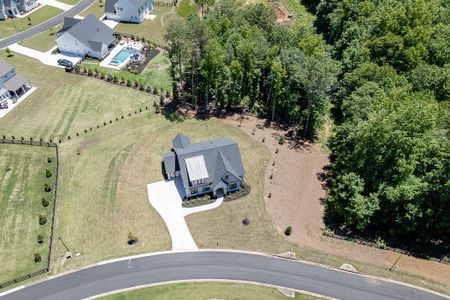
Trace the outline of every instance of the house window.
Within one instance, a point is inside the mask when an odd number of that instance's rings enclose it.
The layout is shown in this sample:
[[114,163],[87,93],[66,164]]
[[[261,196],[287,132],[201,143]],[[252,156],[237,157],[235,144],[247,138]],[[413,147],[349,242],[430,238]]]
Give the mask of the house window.
[[211,190],[211,188],[209,187],[204,187],[203,190],[203,192],[207,192]]
[[224,179],[225,177],[225,180],[227,180],[229,179],[229,175],[225,175]]
[[198,190],[196,189],[191,189],[191,194],[193,195],[198,193]]
[[237,184],[235,183],[233,183],[229,185],[229,189],[231,189],[232,190],[237,188]]

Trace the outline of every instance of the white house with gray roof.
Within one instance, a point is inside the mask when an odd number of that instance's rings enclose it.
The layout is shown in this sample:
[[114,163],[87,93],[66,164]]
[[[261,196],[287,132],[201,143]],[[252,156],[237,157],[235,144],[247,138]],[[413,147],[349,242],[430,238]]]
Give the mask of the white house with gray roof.
[[105,14],[106,18],[123,22],[142,23],[146,14],[150,14],[153,9],[153,0],[106,0],[105,5]]
[[208,141],[203,143],[191,144],[188,137],[180,133],[172,141],[173,148],[171,152],[164,154],[163,162],[165,175],[168,180],[181,180],[184,192],[186,198],[212,193],[214,197],[221,197],[230,192],[235,191],[240,189],[243,183],[244,177],[244,170],[238,144],[229,138]]
[[108,55],[115,42],[114,31],[93,15],[90,15],[81,20],[69,17],[65,17],[63,27],[57,34],[56,42],[59,50],[62,53],[85,57],[86,56],[96,58],[101,60]]
[[28,79],[21,75],[16,73],[15,67],[9,64],[4,61],[0,60],[0,102],[3,102],[9,99],[15,102],[32,87]]

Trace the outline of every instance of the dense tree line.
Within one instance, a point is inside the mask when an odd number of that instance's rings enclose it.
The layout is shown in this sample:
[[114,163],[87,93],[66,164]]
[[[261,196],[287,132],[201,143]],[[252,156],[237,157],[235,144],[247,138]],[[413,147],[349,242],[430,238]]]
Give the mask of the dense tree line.
[[339,76],[339,87],[336,93],[335,116],[337,127],[331,142],[332,162],[330,192],[327,202],[328,217],[350,229],[378,232],[392,240],[403,241],[421,241],[448,246],[450,242],[450,47],[450,2],[445,0],[322,0],[315,9],[317,16],[316,25],[329,44],[333,45],[333,57],[341,62],[342,72]]
[[[305,18],[299,18],[289,26],[278,24],[269,5],[261,4],[244,5],[237,0],[219,0],[203,10],[202,17],[192,16],[187,19],[179,18],[174,19],[166,26],[169,58],[171,62],[170,70],[174,85],[174,97],[189,103],[200,109],[241,109],[265,116],[272,121],[280,121],[300,128],[303,135],[310,137],[320,128],[329,105],[329,91],[335,87],[339,70],[338,64],[331,58],[329,49],[320,35],[316,34],[312,18],[303,12]],[[208,1],[202,1],[202,6],[207,5]]]

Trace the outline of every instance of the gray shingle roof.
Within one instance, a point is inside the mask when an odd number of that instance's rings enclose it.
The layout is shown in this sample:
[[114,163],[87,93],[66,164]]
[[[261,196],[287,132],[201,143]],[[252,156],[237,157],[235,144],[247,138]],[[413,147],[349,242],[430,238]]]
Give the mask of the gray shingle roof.
[[7,90],[12,91],[16,91],[24,85],[25,85],[29,82],[28,79],[23,76],[19,74],[17,74],[5,82],[5,86]]
[[185,135],[181,133],[179,133],[172,141],[173,148],[184,148],[189,146],[190,144],[190,139]]
[[64,25],[62,31],[71,35],[76,39],[86,46],[90,48],[95,51],[99,51],[101,48],[101,44],[109,45],[114,42],[113,30],[101,21],[91,14],[81,20],[79,20],[72,18],[65,18]]
[[[175,138],[173,141],[174,155],[174,159],[172,159],[172,154],[168,153],[164,156],[164,163],[168,163],[166,169],[179,171],[181,176],[184,188],[189,188],[190,183],[185,160],[188,158],[196,156],[203,155],[206,165],[209,177],[205,181],[206,184],[211,183],[211,188],[213,189],[218,185],[223,184],[223,179],[224,175],[229,174],[234,177],[236,177],[235,180],[242,181],[244,174],[243,166],[238,144],[228,138],[218,140],[214,140],[196,144],[190,144],[185,147],[179,147],[174,143],[178,143],[180,139]],[[174,169],[172,169],[174,163],[177,164]]]
[[13,69],[14,69],[14,67],[8,63],[2,60],[0,60],[0,76],[2,76],[4,75]]
[[115,13],[115,10],[114,5],[119,1],[117,0],[106,0],[105,5],[105,13]]

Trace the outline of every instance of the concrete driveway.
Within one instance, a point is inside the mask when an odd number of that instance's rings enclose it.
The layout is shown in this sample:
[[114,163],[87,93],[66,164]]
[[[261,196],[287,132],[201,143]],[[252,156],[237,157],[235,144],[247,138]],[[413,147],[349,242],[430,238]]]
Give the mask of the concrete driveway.
[[149,202],[155,209],[163,219],[169,232],[172,242],[172,250],[176,251],[185,250],[197,250],[198,248],[189,230],[184,217],[190,214],[217,208],[222,204],[223,198],[217,199],[214,203],[206,205],[190,208],[182,208],[182,199],[184,196],[181,180],[176,179],[172,181],[162,181],[149,184],[147,186]]
[[66,54],[61,53],[57,54],[52,54],[52,52],[56,47],[56,46],[48,51],[44,52],[39,51],[17,44],[13,44],[8,48],[13,51],[18,53],[38,60],[42,63],[51,66],[57,67],[64,68],[63,66],[59,66],[57,62],[60,59],[66,59],[72,62],[74,65],[80,61],[83,58],[79,56],[74,56]]

